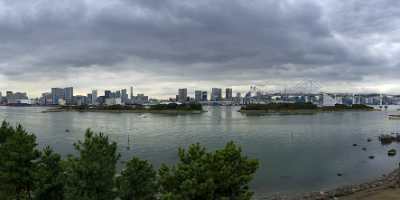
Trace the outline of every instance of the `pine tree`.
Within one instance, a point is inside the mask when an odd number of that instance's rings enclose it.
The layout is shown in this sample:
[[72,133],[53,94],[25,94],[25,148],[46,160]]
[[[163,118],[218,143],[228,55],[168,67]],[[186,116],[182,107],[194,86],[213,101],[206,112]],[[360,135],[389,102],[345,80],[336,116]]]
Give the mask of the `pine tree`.
[[95,135],[92,131],[88,130],[86,132],[84,142],[80,141],[74,145],[76,150],[79,152],[79,157],[70,157],[66,162],[66,170],[67,182],[65,190],[66,199],[71,200],[79,199],[80,200],[111,200],[115,198],[115,193],[113,190],[113,183],[116,170],[116,164],[120,156],[117,153],[117,144],[114,142],[110,142],[108,137],[101,133]]

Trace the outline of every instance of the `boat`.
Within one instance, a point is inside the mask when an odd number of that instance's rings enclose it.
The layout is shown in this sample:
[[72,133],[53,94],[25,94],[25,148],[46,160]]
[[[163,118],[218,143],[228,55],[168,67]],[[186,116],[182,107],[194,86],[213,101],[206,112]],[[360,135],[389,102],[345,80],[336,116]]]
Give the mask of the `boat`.
[[396,120],[399,119],[400,121],[400,115],[389,115],[389,119],[395,120],[396,118]]

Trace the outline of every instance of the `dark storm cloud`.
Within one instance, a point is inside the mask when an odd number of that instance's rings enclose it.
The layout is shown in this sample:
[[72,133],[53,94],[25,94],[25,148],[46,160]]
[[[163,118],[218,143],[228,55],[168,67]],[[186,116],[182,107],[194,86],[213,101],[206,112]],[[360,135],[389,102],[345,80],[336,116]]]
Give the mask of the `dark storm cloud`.
[[378,1],[360,0],[356,1],[268,0],[156,0],[60,1],[40,0],[36,1],[8,0],[0,0],[0,73],[9,78],[21,78],[35,81],[38,73],[51,79],[56,73],[68,73],[73,69],[87,69],[95,67],[99,69],[99,73],[131,70],[150,74],[156,77],[180,77],[185,76],[187,80],[227,80],[236,78],[245,81],[253,80],[309,78],[325,81],[359,81],[367,78],[371,75],[393,77],[394,72],[399,72],[397,57],[399,53],[397,32],[400,24],[398,17],[400,13],[398,3],[390,0]]

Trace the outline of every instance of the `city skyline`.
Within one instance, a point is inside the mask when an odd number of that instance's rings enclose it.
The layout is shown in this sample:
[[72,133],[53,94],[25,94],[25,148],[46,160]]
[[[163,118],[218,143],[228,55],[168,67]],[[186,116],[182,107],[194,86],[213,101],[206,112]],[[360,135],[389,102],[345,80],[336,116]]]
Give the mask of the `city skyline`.
[[385,0],[379,2],[359,0],[341,2],[332,0],[321,1],[313,0],[257,0],[249,2],[244,0],[197,1],[191,0],[183,2],[174,0],[158,1],[99,0],[73,1],[56,1],[42,0],[29,2],[0,0],[0,43],[3,47],[0,51],[0,90],[23,90],[38,97],[47,87],[73,85],[77,93],[83,93],[94,88],[105,88],[116,89],[132,85],[141,93],[146,93],[157,98],[163,98],[174,95],[176,88],[184,87],[201,90],[217,86],[222,88],[231,87],[239,91],[245,91],[252,85],[268,85],[268,90],[277,91],[303,80],[314,80],[323,84],[325,91],[338,92],[365,92],[400,93],[400,75],[398,32],[400,25],[396,8],[400,6],[400,2]]
[[[226,95],[228,89],[231,97],[237,95],[237,93],[244,95],[249,92],[253,93],[260,92],[263,94],[309,94],[317,94],[321,93],[336,94],[361,94],[359,95],[378,94],[400,96],[400,91],[399,93],[395,92],[391,93],[387,92],[382,92],[370,90],[346,91],[342,92],[328,91],[318,88],[311,90],[314,88],[298,88],[300,83],[303,84],[309,84],[306,82],[301,82],[289,87],[282,88],[279,90],[270,90],[267,86],[259,85],[253,85],[247,86],[248,88],[244,89],[241,87],[212,87],[208,88],[204,87],[187,87],[183,86],[176,88],[167,95],[161,96],[153,95],[147,95],[153,99],[166,100],[177,97],[181,90],[185,90],[186,97],[196,97],[196,92],[205,92],[211,99],[214,90],[222,90],[218,92],[222,99],[229,99]],[[0,90],[0,95],[5,96],[6,92],[15,92],[26,93],[30,99],[39,98],[47,93],[51,94],[53,89],[59,89],[63,90],[68,89],[73,89],[72,96],[84,96],[95,91],[99,94],[105,95],[108,92],[124,92],[127,94],[127,98],[140,94],[144,94],[146,92],[139,91],[133,86],[118,88],[113,87],[101,88],[92,88],[88,90],[76,90],[76,86],[67,85],[69,86],[58,87],[54,87],[48,88],[42,91],[39,91],[39,95],[33,94],[25,89],[19,89],[15,90],[9,89]],[[301,86],[304,87],[311,87],[306,85]],[[313,84],[314,82],[310,83]]]

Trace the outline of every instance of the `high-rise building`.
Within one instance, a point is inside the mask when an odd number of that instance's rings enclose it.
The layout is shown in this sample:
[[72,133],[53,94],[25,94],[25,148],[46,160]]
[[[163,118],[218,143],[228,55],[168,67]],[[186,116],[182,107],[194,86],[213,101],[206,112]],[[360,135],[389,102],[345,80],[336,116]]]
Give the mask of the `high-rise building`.
[[50,93],[42,93],[42,97],[40,99],[40,104],[43,105],[50,105],[54,104],[52,102],[52,94]]
[[23,92],[16,92],[14,93],[8,93],[7,98],[7,104],[31,104],[31,102],[28,98],[27,93]]
[[226,88],[226,90],[225,99],[229,101],[232,100],[233,95],[232,94],[232,88]]
[[130,99],[133,100],[133,86],[131,86],[130,89]]
[[97,103],[97,98],[98,98],[97,94],[98,94],[97,90],[92,90],[92,98],[91,103],[94,105],[98,104]]
[[220,88],[212,88],[211,99],[211,101],[218,101],[222,100],[222,89]]
[[115,90],[115,98],[121,98],[121,90],[117,90],[116,92]]
[[75,99],[76,105],[80,106],[88,104],[87,103],[87,98],[88,97],[79,95],[75,97]]
[[92,94],[90,93],[87,94],[86,102],[88,105],[92,105],[93,103],[92,101],[93,97],[92,99]]
[[111,98],[111,96],[112,92],[109,90],[105,90],[105,92],[104,97],[107,98]]
[[57,105],[59,104],[59,100],[61,99],[65,99],[65,93],[63,88],[52,88],[51,91],[52,99],[52,103],[53,105]]
[[137,96],[135,98],[135,104],[143,104],[148,103],[149,99],[148,96],[143,95],[145,94],[137,94]]
[[183,103],[185,103],[187,100],[187,88],[182,88],[178,90],[178,97],[177,101]]
[[64,88],[64,99],[66,104],[68,105],[72,105],[73,103],[73,96],[74,98],[73,91],[73,87],[66,87],[68,88]]
[[202,91],[198,90],[196,90],[195,93],[195,101],[198,102],[202,101]]
[[123,104],[128,103],[129,97],[128,99],[128,94],[126,89],[122,89],[121,92],[121,101]]
[[208,101],[208,95],[207,91],[203,91],[202,94],[202,101]]

